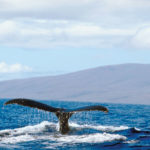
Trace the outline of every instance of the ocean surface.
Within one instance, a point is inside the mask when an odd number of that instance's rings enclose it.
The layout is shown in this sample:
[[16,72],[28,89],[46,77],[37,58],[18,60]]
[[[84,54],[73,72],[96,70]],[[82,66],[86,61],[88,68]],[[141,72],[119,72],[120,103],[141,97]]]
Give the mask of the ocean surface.
[[100,150],[98,149],[107,150],[146,150],[150,150],[150,106],[142,105],[113,104],[105,103],[96,103],[76,102],[54,101],[40,101],[43,103],[56,107],[73,108],[90,105],[101,105],[105,106],[109,109],[109,113],[105,113],[97,111],[84,112],[76,113],[69,119],[69,123],[71,130],[67,135],[61,135],[58,130],[58,121],[55,114],[46,112],[39,110],[27,107],[16,105],[12,105],[2,106],[7,100],[1,99],[0,102],[0,150],[27,150],[31,149],[36,150],[54,149],[65,150]]

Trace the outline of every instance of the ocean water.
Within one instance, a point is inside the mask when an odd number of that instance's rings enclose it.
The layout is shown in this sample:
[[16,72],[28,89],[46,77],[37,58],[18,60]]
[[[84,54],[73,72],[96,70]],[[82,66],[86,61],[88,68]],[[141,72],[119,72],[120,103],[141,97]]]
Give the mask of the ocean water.
[[58,120],[54,114],[27,107],[16,105],[12,105],[2,106],[7,100],[0,99],[0,150],[26,150],[30,149],[37,150],[53,149],[66,150],[81,150],[79,149],[88,150],[97,150],[101,149],[106,150],[120,150],[118,149],[127,150],[150,150],[150,106],[142,105],[113,104],[105,103],[94,103],[76,102],[54,101],[40,101],[43,103],[56,107],[73,108],[90,105],[101,105],[105,106],[109,109],[109,113],[107,114],[98,111],[82,112],[74,114],[69,120],[70,132],[66,135],[61,135],[58,130]]

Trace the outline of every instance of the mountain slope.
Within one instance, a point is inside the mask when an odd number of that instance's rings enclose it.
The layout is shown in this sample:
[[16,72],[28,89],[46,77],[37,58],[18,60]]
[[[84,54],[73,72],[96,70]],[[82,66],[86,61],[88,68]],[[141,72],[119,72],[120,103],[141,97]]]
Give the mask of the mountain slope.
[[26,79],[22,79],[6,81],[0,82],[0,98],[11,98],[22,97],[36,99],[70,100],[81,101],[96,101],[101,102],[124,103],[133,103],[150,104],[150,65],[136,64],[122,64],[124,65],[119,65],[100,67],[77,72],[64,75],[56,76],[41,77]]

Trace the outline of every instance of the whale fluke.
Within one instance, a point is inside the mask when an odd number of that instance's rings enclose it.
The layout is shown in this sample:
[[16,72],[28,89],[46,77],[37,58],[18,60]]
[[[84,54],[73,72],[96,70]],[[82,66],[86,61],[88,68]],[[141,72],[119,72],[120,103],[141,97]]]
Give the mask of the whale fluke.
[[84,111],[99,111],[108,112],[108,109],[106,107],[98,105],[94,105],[96,106],[87,106],[74,109],[65,109],[64,112],[70,112],[74,113]]
[[46,111],[52,112],[56,112],[62,110],[59,108],[55,108],[51,106],[38,102],[30,99],[20,98],[16,98],[18,99],[13,99],[6,102],[4,105],[12,104],[16,104],[30,107],[35,108]]
[[38,102],[30,99],[20,98],[16,98],[18,99],[13,99],[6,102],[4,105],[12,104],[16,104],[30,107],[35,108],[46,111],[55,113],[55,114],[57,117],[59,121],[59,131],[63,134],[65,134],[69,132],[69,128],[68,121],[69,119],[74,113],[84,111],[99,111],[108,112],[108,109],[106,107],[99,105],[92,106],[88,106],[72,109],[57,108]]

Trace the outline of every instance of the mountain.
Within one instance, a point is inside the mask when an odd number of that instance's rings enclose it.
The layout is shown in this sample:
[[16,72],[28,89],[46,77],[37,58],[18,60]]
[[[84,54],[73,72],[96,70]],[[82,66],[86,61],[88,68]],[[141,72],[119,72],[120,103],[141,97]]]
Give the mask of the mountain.
[[99,67],[82,71],[77,72],[64,75],[54,76],[39,77],[26,79],[21,79],[5,81],[0,81],[0,98],[15,98],[20,97],[36,99],[47,100],[57,100],[92,101],[102,102],[121,103],[147,104],[150,104],[150,64],[121,64],[123,65],[118,65]]

